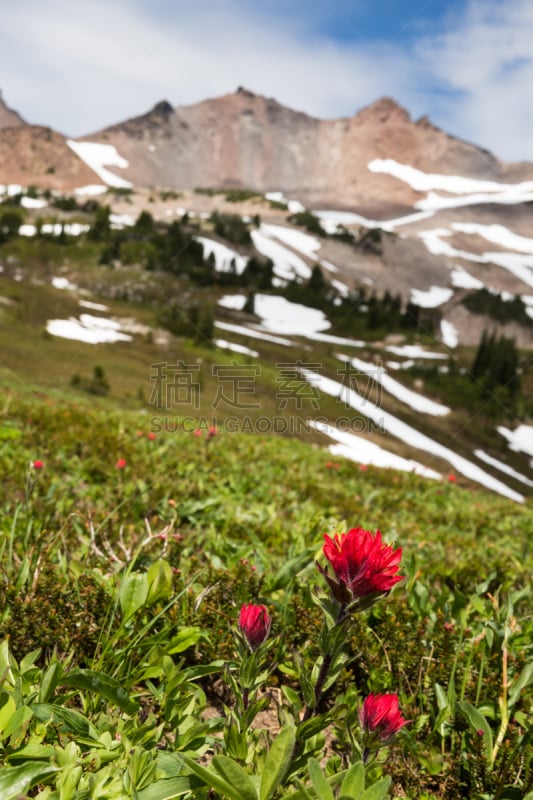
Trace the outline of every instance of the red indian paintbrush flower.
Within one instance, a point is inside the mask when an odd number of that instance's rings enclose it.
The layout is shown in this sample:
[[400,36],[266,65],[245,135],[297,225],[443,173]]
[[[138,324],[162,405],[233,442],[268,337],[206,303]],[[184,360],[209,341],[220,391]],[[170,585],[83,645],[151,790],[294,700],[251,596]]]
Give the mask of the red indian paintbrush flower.
[[325,541],[323,552],[333,568],[334,576],[329,575],[327,566],[324,570],[319,564],[320,570],[326,579],[336,600],[342,603],[347,603],[356,599],[388,592],[403,577],[396,572],[401,559],[402,549],[384,544],[379,530],[374,534],[361,528],[353,528],[345,534],[336,533],[334,537],[324,536]]
[[239,619],[239,626],[248,644],[252,650],[256,650],[267,638],[270,630],[271,623],[266,606],[262,605],[247,604],[243,604],[241,608]]
[[378,734],[381,740],[385,741],[390,739],[409,721],[403,718],[399,709],[398,698],[397,694],[370,694],[365,699],[359,715],[362,728],[368,734]]
[[32,462],[32,467],[36,470],[40,470],[44,468],[44,462],[41,460],[37,459]]

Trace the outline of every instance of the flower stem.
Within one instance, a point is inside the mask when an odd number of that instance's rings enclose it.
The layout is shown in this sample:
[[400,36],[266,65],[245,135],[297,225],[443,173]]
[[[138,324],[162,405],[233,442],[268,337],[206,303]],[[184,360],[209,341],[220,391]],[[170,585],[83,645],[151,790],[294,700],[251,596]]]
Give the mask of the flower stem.
[[[307,706],[302,721],[304,722],[310,719],[317,712],[322,698],[323,688],[327,678],[333,659],[333,652],[325,653],[314,690],[315,698],[313,706]],[[344,620],[346,609],[346,604],[340,604],[335,626],[339,625]]]

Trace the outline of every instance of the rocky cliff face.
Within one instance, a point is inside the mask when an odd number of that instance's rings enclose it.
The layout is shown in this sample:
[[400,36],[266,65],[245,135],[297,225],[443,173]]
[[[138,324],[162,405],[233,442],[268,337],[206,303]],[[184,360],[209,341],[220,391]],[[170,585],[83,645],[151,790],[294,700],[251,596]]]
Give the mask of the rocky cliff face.
[[[375,158],[390,158],[425,171],[496,180],[507,179],[509,169],[486,150],[448,135],[425,118],[413,122],[407,111],[390,98],[383,98],[349,118],[321,120],[285,107],[276,101],[239,88],[237,92],[191,105],[172,108],[167,101],[160,102],[148,113],[91,135],[85,139],[113,144],[130,165],[122,174],[135,185],[184,187],[245,187],[262,192],[278,190],[311,206],[353,208],[367,215],[385,215],[411,207],[420,196],[407,185],[387,175],[371,173],[366,165]],[[513,181],[531,176],[532,165],[512,165]]]
[[[533,178],[533,164],[503,164],[486,150],[448,135],[424,117],[414,122],[407,111],[390,98],[382,98],[349,118],[322,120],[288,108],[273,99],[261,96],[240,87],[236,92],[188,106],[173,107],[167,100],[160,101],[147,113],[86,136],[83,140],[113,145],[130,166],[115,172],[136,186],[184,189],[243,187],[261,192],[281,191],[311,207],[350,209],[377,220],[407,213],[423,195],[391,175],[371,172],[367,165],[374,159],[392,159],[427,172],[513,182]],[[0,101],[0,125],[10,122],[0,143],[0,182],[20,182],[65,189],[102,181],[67,148],[64,137],[48,129],[29,125]]]

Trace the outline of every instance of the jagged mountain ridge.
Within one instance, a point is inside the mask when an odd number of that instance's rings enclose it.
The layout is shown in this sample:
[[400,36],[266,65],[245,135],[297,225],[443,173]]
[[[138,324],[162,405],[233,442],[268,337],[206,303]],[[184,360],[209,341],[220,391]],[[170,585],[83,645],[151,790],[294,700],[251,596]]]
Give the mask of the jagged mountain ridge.
[[[399,212],[413,206],[420,195],[390,176],[370,174],[366,165],[374,158],[391,158],[425,171],[496,180],[507,180],[509,168],[486,150],[453,137],[431,124],[426,117],[414,122],[407,111],[390,98],[383,98],[349,118],[322,120],[286,107],[276,101],[240,88],[237,92],[192,105],[173,108],[167,101],[160,102],[148,113],[82,138],[113,144],[130,165],[119,174],[137,185],[170,186],[178,188],[210,187],[244,187],[263,192],[280,190],[310,206],[332,206],[356,209],[369,216]],[[533,172],[533,165],[514,165],[515,181]]]
[[[516,182],[533,178],[533,163],[506,164],[484,149],[447,134],[424,117],[416,121],[394,99],[382,98],[349,118],[321,120],[240,87],[236,92],[191,105],[174,107],[167,101],[160,101],[148,112],[79,139],[113,145],[129,165],[123,169],[111,166],[112,172],[138,186],[184,189],[202,187],[241,187],[263,192],[279,190],[309,206],[350,209],[377,220],[406,213],[424,195],[390,175],[370,173],[367,164],[375,158],[390,159],[429,172],[489,180]],[[68,148],[66,138],[50,129],[28,124],[0,100],[0,120],[13,121],[0,138],[0,183],[16,182],[66,190],[88,183],[101,183],[101,178]]]

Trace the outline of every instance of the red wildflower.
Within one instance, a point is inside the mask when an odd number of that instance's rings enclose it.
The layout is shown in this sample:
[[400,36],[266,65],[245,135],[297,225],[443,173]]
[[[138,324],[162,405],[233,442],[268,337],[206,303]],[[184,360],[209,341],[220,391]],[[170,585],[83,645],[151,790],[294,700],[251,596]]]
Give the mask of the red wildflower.
[[382,542],[381,534],[378,530],[375,535],[361,528],[355,528],[344,534],[336,533],[333,539],[325,535],[324,554],[333,568],[334,576],[330,576],[327,568],[318,567],[328,582],[335,598],[343,604],[355,599],[387,592],[403,578],[397,572],[402,552],[401,548],[396,549]]
[[266,606],[262,605],[247,604],[243,604],[241,608],[239,619],[239,626],[248,644],[252,650],[256,650],[267,638],[270,630],[271,623]]
[[457,480],[455,475],[453,474],[449,474],[448,477],[448,481],[451,482],[455,483],[456,481]]
[[121,470],[125,468],[127,463],[125,458],[119,458],[116,463],[116,468]]
[[208,431],[208,435],[209,437],[213,437],[217,435],[218,431],[216,426],[212,425],[214,426],[209,427]]
[[202,436],[202,430],[199,428],[198,428],[193,431],[193,435],[196,437],[198,437]]
[[147,435],[147,437],[150,441],[154,441],[156,439],[156,435],[154,432],[150,431]]
[[43,469],[44,467],[44,462],[41,460],[37,459],[32,462],[32,467],[37,470]]
[[370,694],[365,699],[359,715],[362,728],[368,734],[378,734],[381,740],[385,741],[390,739],[409,721],[403,718],[399,709],[398,698],[397,694]]
[[368,468],[367,464],[363,464],[363,463],[359,465],[360,472],[361,471],[367,471],[368,469]]

